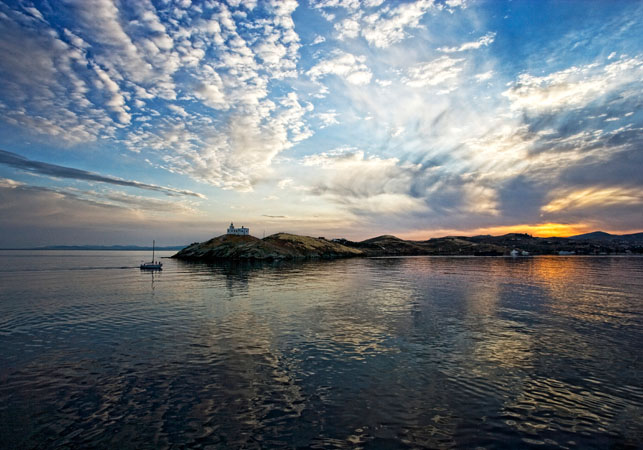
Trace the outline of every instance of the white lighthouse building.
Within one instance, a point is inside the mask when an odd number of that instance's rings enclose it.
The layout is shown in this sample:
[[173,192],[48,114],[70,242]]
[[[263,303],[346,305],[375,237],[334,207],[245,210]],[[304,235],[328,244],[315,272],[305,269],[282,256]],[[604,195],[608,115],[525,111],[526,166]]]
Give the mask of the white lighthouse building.
[[234,235],[249,235],[249,228],[248,228],[242,226],[239,228],[235,228],[232,222],[227,230],[227,234]]

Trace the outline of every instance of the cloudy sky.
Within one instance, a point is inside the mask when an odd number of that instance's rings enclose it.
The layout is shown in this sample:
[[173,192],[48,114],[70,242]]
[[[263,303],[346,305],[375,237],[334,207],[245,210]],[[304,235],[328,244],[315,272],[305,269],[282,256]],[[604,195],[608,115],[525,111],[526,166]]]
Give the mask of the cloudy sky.
[[310,0],[158,0],[28,0],[0,2],[0,247],[52,244],[144,244],[154,238],[162,244],[182,244],[222,234],[229,222],[249,227],[256,237],[280,231],[359,239],[385,234],[421,239],[448,234],[472,234],[523,231],[538,235],[566,235],[599,229],[620,233],[643,229],[643,3],[638,1]]

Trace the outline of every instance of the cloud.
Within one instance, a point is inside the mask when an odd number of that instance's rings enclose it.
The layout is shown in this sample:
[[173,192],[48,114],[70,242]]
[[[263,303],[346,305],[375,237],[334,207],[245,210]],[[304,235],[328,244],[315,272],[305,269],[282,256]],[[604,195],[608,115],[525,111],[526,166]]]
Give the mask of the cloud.
[[[313,134],[302,118],[313,106],[297,101],[294,90],[275,85],[275,81],[296,76],[300,44],[291,15],[298,6],[297,1],[236,2],[228,4],[215,2],[205,4],[198,10],[159,5],[143,0],[127,7],[107,0],[80,1],[71,0],[61,5],[61,13],[74,18],[74,30],[60,29],[56,21],[34,25],[33,20],[21,22],[19,13],[10,9],[5,29],[8,35],[0,46],[0,75],[11,82],[0,86],[0,112],[7,123],[48,136],[55,136],[77,144],[103,139],[125,146],[134,152],[153,152],[156,165],[228,189],[248,190],[266,174],[274,156]],[[247,21],[247,11],[260,7],[261,20]],[[226,113],[215,118],[203,110],[202,106]],[[27,47],[30,58],[21,57],[20,47]],[[274,86],[280,95],[268,98]],[[176,103],[180,90],[181,104]]]
[[128,111],[124,97],[120,91],[119,85],[111,79],[107,73],[98,66],[94,65],[94,69],[102,83],[101,85],[110,95],[110,99],[104,104],[110,109],[117,114],[119,122],[123,124],[129,124],[131,121],[131,116]]
[[550,199],[548,203],[542,207],[542,212],[555,212],[569,210],[596,208],[598,207],[603,208],[615,205],[636,206],[643,206],[643,192],[640,187],[630,188],[619,186],[608,187],[596,186],[585,188],[559,189],[550,193]]
[[[159,166],[225,189],[251,191],[255,184],[269,174],[273,158],[281,152],[308,138],[312,133],[305,120],[306,114],[313,109],[311,104],[302,102],[294,91],[282,85],[278,86],[279,95],[271,95],[271,84],[295,76],[300,45],[291,15],[298,5],[293,1],[268,1],[258,5],[217,3],[200,18],[182,17],[185,34],[174,39],[178,42],[177,51],[186,57],[199,49],[198,56],[185,59],[191,79],[182,106],[185,115],[173,105],[166,106],[180,115],[180,119],[174,120],[165,116],[154,121],[155,125],[130,130],[124,142],[133,152],[151,151],[160,156]],[[262,19],[251,24],[236,8],[247,9],[260,7]],[[198,102],[222,114],[214,116],[210,113],[200,114]],[[206,49],[210,57],[203,59]]]
[[[433,0],[418,0],[410,2],[393,2],[389,5],[381,6],[384,2],[383,0],[365,0],[362,5],[358,0],[325,0],[316,2],[312,5],[316,8],[324,10],[330,9],[337,10],[342,8],[348,12],[347,17],[336,23],[334,27],[337,32],[337,38],[341,40],[361,36],[372,46],[379,48],[386,48],[398,43],[409,37],[409,30],[421,28],[421,19],[431,10],[438,11],[444,8],[443,4],[438,4]],[[455,0],[447,2],[450,11],[460,7],[464,7],[464,2]],[[328,21],[335,21],[336,15],[328,12],[321,12]]]
[[407,36],[406,30],[410,28],[417,28],[422,18],[427,11],[434,7],[434,0],[420,0],[410,3],[404,3],[392,8],[384,8],[375,13],[364,16],[362,26],[361,34],[370,44],[376,47],[384,48],[401,41]]
[[334,110],[329,110],[329,111],[322,113],[321,112],[314,115],[323,123],[320,127],[322,129],[332,125],[339,124],[339,122],[337,119],[338,113]]
[[[163,158],[165,167],[173,171],[187,174],[199,180],[222,188],[243,191],[252,191],[255,184],[268,175],[272,161],[281,152],[310,137],[311,131],[302,119],[313,108],[310,104],[302,105],[296,94],[292,92],[280,99],[278,104],[272,104],[270,116],[263,115],[260,110],[248,110],[245,115],[236,115],[229,118],[226,127],[219,130],[210,131],[204,142],[198,146],[186,145],[186,151],[179,154],[168,154]],[[192,136],[191,132],[179,126],[174,133],[178,140],[185,141],[195,141],[199,138]],[[159,137],[159,145],[164,145],[166,139]]]
[[354,38],[359,35],[360,27],[359,23],[355,20],[351,19],[346,19],[334,25],[335,30],[338,30],[338,39],[349,38]]
[[29,172],[59,178],[65,178],[78,180],[99,182],[160,192],[173,196],[178,195],[183,195],[201,198],[206,198],[201,194],[186,190],[182,190],[166,187],[148,184],[101,175],[96,173],[82,170],[28,159],[22,156],[8,151],[0,150],[0,163],[12,167]]
[[351,10],[357,10],[360,6],[360,0],[316,0],[312,6],[319,9],[326,8],[343,8]]
[[343,79],[350,84],[359,85],[368,84],[372,77],[372,73],[365,63],[366,59],[364,56],[357,56],[341,51],[335,51],[333,56],[322,60],[310,69],[307,73],[314,81],[327,75],[335,75]]
[[475,75],[475,79],[479,82],[485,81],[490,79],[493,77],[494,73],[493,71],[488,71],[486,72],[485,72],[478,74]]
[[0,99],[0,113],[4,121],[19,128],[25,128],[32,134],[51,136],[66,143],[94,142],[100,135],[109,136],[115,131],[114,123],[105,111],[97,107],[87,98],[93,87],[87,78],[95,75],[88,67],[85,50],[77,37],[68,32],[59,36],[41,23],[25,22],[18,13],[7,11],[13,16],[0,19],[3,38],[0,42]]
[[465,59],[457,58],[451,58],[447,56],[442,56],[432,61],[421,63],[410,68],[407,73],[407,77],[402,80],[409,86],[416,88],[420,87],[435,86],[455,78],[462,72],[462,63]]
[[159,20],[154,6],[147,0],[137,1],[129,11],[131,16],[125,20],[124,13],[112,0],[70,0],[67,4],[75,16],[77,25],[97,48],[103,50],[98,52],[94,56],[96,63],[123,78],[148,87],[154,94],[166,99],[175,99],[176,93],[172,75],[179,68],[178,55],[173,51],[174,45],[173,39],[169,36],[165,27]]
[[220,77],[214,70],[212,70],[209,77],[207,77],[207,81],[203,81],[197,84],[194,92],[197,98],[203,101],[208,106],[214,109],[225,110],[230,108],[230,104],[226,99],[223,83]]
[[287,179],[280,180],[277,185],[278,188],[283,190],[284,189],[288,188],[287,187],[292,185],[294,181],[292,178],[285,178]]
[[24,185],[25,184],[11,179],[4,178],[0,178],[0,188],[11,189],[13,189]]
[[59,189],[28,185],[11,180],[0,178],[0,247],[11,248],[52,244],[139,244],[147,242],[154,235],[157,243],[162,242],[173,245],[190,242],[186,234],[210,237],[213,229],[225,229],[223,222],[215,226],[201,217],[183,200],[176,202],[134,196],[117,192],[92,192],[69,189]]
[[643,60],[637,57],[631,57],[618,60],[604,66],[596,63],[573,67],[544,76],[535,76],[523,73],[503,94],[511,103],[511,109],[522,110],[531,113],[539,113],[584,107],[595,101],[602,100],[604,96],[612,92],[620,92],[629,84],[639,82],[643,77]]
[[479,40],[464,43],[459,46],[455,47],[442,47],[438,48],[438,51],[446,53],[460,52],[474,49],[478,49],[484,46],[488,46],[495,41],[496,32],[490,32],[482,36]]
[[428,209],[422,199],[413,197],[410,193],[414,178],[421,169],[418,165],[401,164],[397,158],[384,159],[375,156],[367,157],[363,150],[343,148],[332,151],[308,156],[303,159],[303,166],[317,167],[310,191],[314,195],[325,196],[355,213],[384,213],[418,211]]

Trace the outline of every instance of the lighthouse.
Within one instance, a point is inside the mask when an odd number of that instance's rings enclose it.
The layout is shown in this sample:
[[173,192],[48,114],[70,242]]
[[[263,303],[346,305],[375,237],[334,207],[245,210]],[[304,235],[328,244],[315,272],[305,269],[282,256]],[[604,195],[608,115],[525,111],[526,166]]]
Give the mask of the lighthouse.
[[238,228],[235,228],[233,223],[232,222],[227,230],[227,234],[232,235],[249,235],[249,228],[244,227],[242,226]]

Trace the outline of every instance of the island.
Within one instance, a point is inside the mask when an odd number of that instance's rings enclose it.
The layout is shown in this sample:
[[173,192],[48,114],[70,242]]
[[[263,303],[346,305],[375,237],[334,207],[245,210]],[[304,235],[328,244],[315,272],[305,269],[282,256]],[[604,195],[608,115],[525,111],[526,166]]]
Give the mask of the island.
[[597,232],[569,237],[535,237],[528,234],[512,233],[500,236],[483,235],[470,237],[464,236],[448,236],[420,241],[406,240],[390,235],[384,235],[357,242],[341,238],[329,240],[323,237],[302,236],[288,233],[278,233],[260,239],[249,234],[248,227],[235,228],[232,223],[227,233],[204,242],[190,244],[171,257],[176,259],[205,261],[212,260],[274,260],[297,259],[329,259],[355,257],[407,256],[433,255],[438,256],[512,256],[517,257],[536,255],[600,255],[623,254],[643,254],[643,233],[624,235],[614,235],[602,232]]

